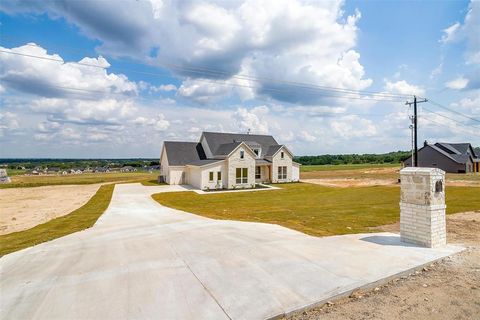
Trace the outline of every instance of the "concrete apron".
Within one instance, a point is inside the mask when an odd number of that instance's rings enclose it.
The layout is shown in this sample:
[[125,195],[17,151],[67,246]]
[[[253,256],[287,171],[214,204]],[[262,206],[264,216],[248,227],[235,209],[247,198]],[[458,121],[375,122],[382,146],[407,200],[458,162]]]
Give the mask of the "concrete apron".
[[358,234],[318,238],[272,224],[214,220],[161,206],[150,197],[152,193],[186,190],[178,186],[146,187],[139,184],[116,185],[111,205],[93,228],[7,255],[0,259],[0,318],[5,319],[259,319],[278,317],[389,278],[460,251],[462,247],[449,245],[441,248],[429,249],[401,243],[398,235],[390,233]]

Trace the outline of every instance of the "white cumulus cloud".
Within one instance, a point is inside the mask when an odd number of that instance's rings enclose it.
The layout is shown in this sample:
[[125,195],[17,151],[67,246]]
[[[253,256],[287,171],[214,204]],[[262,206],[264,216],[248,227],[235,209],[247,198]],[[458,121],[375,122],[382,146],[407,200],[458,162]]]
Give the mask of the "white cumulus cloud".
[[450,89],[459,90],[466,88],[469,82],[470,81],[462,76],[461,76],[445,83],[445,86]]

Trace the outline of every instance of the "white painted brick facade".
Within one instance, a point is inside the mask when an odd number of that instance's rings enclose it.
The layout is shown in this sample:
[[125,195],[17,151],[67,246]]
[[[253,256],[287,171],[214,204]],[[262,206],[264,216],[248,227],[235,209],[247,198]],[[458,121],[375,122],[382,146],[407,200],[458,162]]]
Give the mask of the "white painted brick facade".
[[[271,176],[272,183],[285,182],[291,182],[292,180],[292,158],[290,154],[282,147],[276,154],[272,159],[272,178]],[[287,168],[287,178],[282,180],[278,179],[278,167],[281,166],[286,166]],[[284,156],[283,158],[281,157],[282,153],[282,151]]]
[[[255,182],[255,155],[250,152],[243,147],[240,147],[231,154],[227,160],[228,175],[227,186],[229,189],[236,188],[249,188],[254,186]],[[236,168],[248,168],[248,182],[245,184],[236,184]],[[244,153],[244,157],[242,160],[240,157],[240,153],[242,150]]]
[[[400,170],[401,182],[400,223],[400,231],[402,241],[429,247],[438,247],[446,244],[445,197],[445,172],[439,169],[433,168],[414,168],[410,167]],[[441,181],[441,191],[436,190],[436,185],[437,181]]]

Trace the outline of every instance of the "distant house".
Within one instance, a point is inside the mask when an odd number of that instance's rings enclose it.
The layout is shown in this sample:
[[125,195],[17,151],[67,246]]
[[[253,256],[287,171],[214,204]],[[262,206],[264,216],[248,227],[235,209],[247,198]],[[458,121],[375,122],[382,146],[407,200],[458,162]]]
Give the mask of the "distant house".
[[94,170],[95,173],[106,173],[110,172],[110,169],[107,167],[96,167]]
[[83,172],[83,168],[71,168],[73,169],[69,169],[68,172],[71,174],[82,174]]
[[[423,167],[429,167],[438,168],[450,173],[461,173],[480,172],[480,155],[476,154],[470,143],[441,143],[429,144],[425,142],[423,147],[418,150],[418,166]],[[404,161],[404,166],[412,166],[412,157],[410,157]]]
[[51,174],[56,174],[60,172],[61,171],[59,167],[48,167],[46,171],[46,173]]
[[284,145],[279,144],[271,135],[238,134],[232,133],[203,132],[198,142],[165,141],[162,149],[160,161],[160,179],[170,184],[188,184],[200,189],[221,189],[248,188],[260,183],[290,182],[299,180],[299,164],[292,161],[294,154]]
[[135,172],[138,170],[135,167],[131,166],[122,166],[124,167],[120,168],[120,172]]

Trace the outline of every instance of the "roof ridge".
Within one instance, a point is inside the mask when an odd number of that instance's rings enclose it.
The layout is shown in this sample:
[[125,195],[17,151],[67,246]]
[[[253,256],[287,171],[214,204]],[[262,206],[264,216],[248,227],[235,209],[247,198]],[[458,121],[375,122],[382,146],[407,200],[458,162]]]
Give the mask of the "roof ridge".
[[270,136],[274,137],[270,134],[263,134],[249,133],[245,133],[227,132],[223,132],[207,131],[203,131],[202,134],[205,133],[223,134],[238,135],[248,135],[255,136],[253,135],[260,136]]

